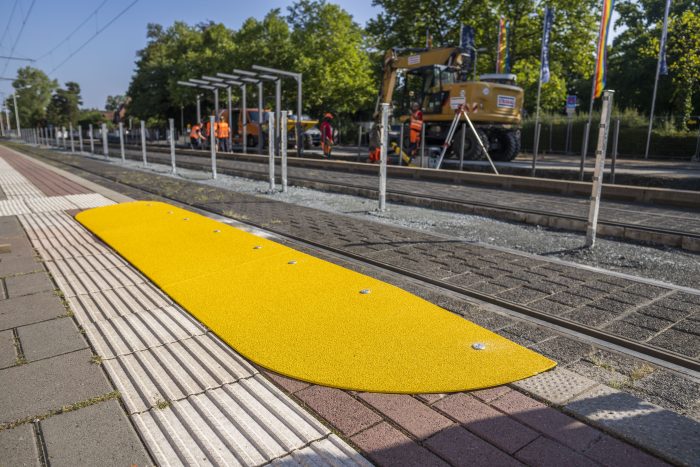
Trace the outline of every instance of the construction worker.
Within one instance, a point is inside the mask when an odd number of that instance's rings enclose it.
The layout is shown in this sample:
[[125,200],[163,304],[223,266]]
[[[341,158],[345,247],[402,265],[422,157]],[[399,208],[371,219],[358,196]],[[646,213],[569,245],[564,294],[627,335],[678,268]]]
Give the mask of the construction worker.
[[201,143],[204,138],[201,131],[202,128],[200,123],[196,122],[192,127],[190,131],[190,144],[192,149],[201,149]]
[[321,144],[323,153],[323,157],[329,159],[331,158],[331,154],[333,142],[333,130],[331,124],[332,119],[333,121],[333,115],[328,112],[324,114],[323,120],[320,126],[321,138]]
[[229,143],[229,136],[230,130],[228,122],[224,119],[221,119],[217,126],[217,132],[216,136],[218,141],[219,150],[223,152],[230,152]]
[[[204,128],[205,144],[208,148],[210,144],[210,138],[212,129],[211,128],[211,124],[210,120],[207,120],[205,125]],[[217,129],[218,125],[215,119],[213,131],[216,138]]]
[[409,128],[409,148],[408,153],[409,157],[413,158],[416,156],[420,143],[423,126],[423,115],[419,103],[414,102],[411,107],[410,123]]

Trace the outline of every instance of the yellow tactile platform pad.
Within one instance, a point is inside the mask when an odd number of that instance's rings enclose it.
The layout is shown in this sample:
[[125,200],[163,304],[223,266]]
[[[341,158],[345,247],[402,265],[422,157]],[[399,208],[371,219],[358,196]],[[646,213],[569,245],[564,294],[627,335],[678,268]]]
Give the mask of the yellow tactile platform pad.
[[[244,356],[266,368],[291,377],[318,384],[362,391],[405,393],[451,392],[495,386],[534,375],[553,367],[554,362],[399,288],[194,213],[160,202],[133,202],[83,211],[76,219],[117,251],[182,306]],[[474,344],[483,344],[484,350],[473,349]]]

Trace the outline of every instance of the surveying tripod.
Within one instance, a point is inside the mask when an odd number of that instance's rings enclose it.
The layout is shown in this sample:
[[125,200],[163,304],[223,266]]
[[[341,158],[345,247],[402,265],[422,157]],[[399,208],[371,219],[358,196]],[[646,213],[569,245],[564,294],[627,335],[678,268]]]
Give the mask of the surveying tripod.
[[440,168],[445,155],[449,147],[452,145],[455,133],[459,125],[461,117],[463,116],[474,134],[476,139],[484,152],[495,174],[499,176],[499,174],[489,154],[471,121],[463,104],[456,109],[454,118],[452,122],[442,148],[441,153],[435,168],[438,169]]

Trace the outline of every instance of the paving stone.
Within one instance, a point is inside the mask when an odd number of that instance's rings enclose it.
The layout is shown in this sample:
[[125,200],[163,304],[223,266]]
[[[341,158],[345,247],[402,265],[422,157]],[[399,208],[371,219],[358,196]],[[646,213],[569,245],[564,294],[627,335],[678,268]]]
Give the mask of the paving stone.
[[651,304],[652,305],[645,306],[638,309],[637,312],[644,315],[666,320],[671,321],[677,321],[687,317],[690,313],[689,311],[679,310],[674,310],[664,307]]
[[352,442],[362,450],[376,464],[384,466],[407,467],[441,467],[449,465],[429,451],[414,442],[406,436],[385,422],[381,423],[358,434],[351,438]]
[[634,308],[634,305],[627,304],[610,298],[603,298],[590,302],[589,305],[607,311],[618,313],[622,313],[631,309]]
[[566,364],[571,363],[590,354],[593,350],[592,346],[576,340],[561,336],[559,336],[540,343],[533,346],[532,349],[545,355],[555,360],[560,364]]
[[696,464],[700,456],[700,445],[697,441],[700,437],[700,423],[696,421],[637,398],[626,393],[599,385],[595,390],[580,396],[566,406],[567,410],[581,417],[585,417],[615,435],[632,440],[654,452],[659,452],[681,464]]
[[681,321],[672,327],[672,329],[700,336],[700,320],[695,318],[700,318],[700,315],[692,315],[688,320]]
[[20,327],[17,330],[25,357],[28,361],[37,360],[62,354],[81,349],[87,348],[88,346],[75,325],[74,321],[70,318],[60,318],[43,322]]
[[5,331],[0,331],[0,368],[3,368],[15,365],[17,357],[14,342],[14,333],[10,330]]
[[8,299],[0,301],[0,330],[4,329],[8,329],[51,319],[65,314],[66,310],[59,297],[52,292],[43,292],[38,294]]
[[548,299],[555,302],[575,308],[586,304],[590,302],[590,300],[584,297],[570,293],[569,291],[564,291],[555,294],[549,297]]
[[619,314],[588,306],[583,306],[566,313],[561,314],[561,317],[583,324],[594,327],[600,326],[614,319]]
[[514,322],[513,319],[485,309],[472,309],[463,313],[462,316],[473,323],[481,326],[493,331],[498,330],[510,325]]
[[557,334],[543,327],[524,322],[517,322],[512,325],[502,330],[506,334],[519,337],[523,339],[527,342],[527,345],[535,344],[556,336]]
[[0,431],[0,465],[15,466],[41,466],[39,459],[39,454],[33,428],[31,424],[24,424],[13,429]]
[[689,378],[663,369],[657,369],[648,375],[634,382],[634,388],[667,401],[666,405],[670,404],[674,409],[681,409],[692,406],[700,401],[700,383],[696,382]]
[[626,292],[642,296],[651,299],[658,297],[664,294],[668,293],[669,289],[648,284],[638,283],[640,284],[635,284],[623,290]]
[[302,381],[290,378],[268,371],[264,371],[264,374],[284,389],[287,393],[294,393],[305,388],[310,386],[310,384]]
[[74,411],[51,417],[41,422],[49,462],[55,467],[64,466],[71,467],[81,465],[135,465],[144,466],[152,464],[142,443],[116,400],[110,400]]
[[469,394],[485,402],[489,402],[511,391],[511,389],[507,386],[498,386],[492,388],[474,391],[469,392]]
[[518,466],[522,464],[485,441],[470,433],[462,427],[452,427],[439,433],[425,441],[425,445],[455,466],[469,467],[474,466],[497,466],[501,467]]
[[548,296],[548,294],[526,287],[519,287],[519,288],[508,290],[504,292],[499,293],[497,296],[502,299],[511,301],[512,302],[525,304]]
[[528,304],[529,307],[550,314],[555,315],[559,315],[572,310],[573,308],[572,306],[564,304],[548,299],[542,299]]
[[363,404],[345,392],[338,389],[313,385],[294,394],[327,421],[347,436],[351,436],[381,421],[381,417]]
[[567,401],[585,392],[597,384],[597,383],[564,368],[556,368],[556,369],[542,373],[532,377],[511,383],[516,387],[526,392],[555,405],[562,405]]
[[609,436],[603,436],[585,451],[585,455],[607,467],[630,466],[660,467],[669,466],[669,464],[657,458],[650,455],[631,445],[616,439]]
[[602,297],[606,295],[606,292],[593,287],[589,287],[588,284],[582,284],[568,290],[568,292],[577,295],[584,297],[590,300],[594,300]]
[[700,294],[695,294],[684,292],[676,292],[671,296],[675,299],[678,300],[697,305],[700,305]]
[[528,465],[539,466],[555,466],[578,467],[591,467],[591,460],[580,454],[560,444],[546,438],[541,437],[517,453],[516,457]]
[[652,330],[639,326],[623,321],[617,320],[605,326],[604,330],[614,334],[634,340],[641,341],[645,341],[657,333]]
[[431,405],[440,400],[448,396],[448,394],[440,393],[436,393],[438,394],[417,394],[416,397],[417,397],[421,400],[429,405]]
[[674,329],[670,329],[663,332],[649,341],[650,344],[667,349],[692,357],[696,358],[700,357],[700,339],[696,335],[683,332]]
[[44,272],[40,272],[36,273],[28,274],[17,276],[9,277],[5,279],[5,281],[10,298],[47,291],[53,291],[55,288],[48,275]]
[[368,403],[399,425],[418,439],[424,439],[452,425],[451,421],[418,400],[407,395],[395,394],[361,393],[358,395]]
[[585,449],[594,441],[600,437],[600,432],[560,412],[516,391],[512,391],[490,403],[495,407],[512,416],[524,424],[553,438],[571,448],[578,451]]
[[494,409],[488,405],[471,396],[462,393],[458,393],[449,396],[434,404],[435,407],[459,422],[471,432],[509,453],[512,454],[539,436],[539,434],[515,420]]
[[43,271],[43,266],[35,259],[31,257],[9,257],[4,258],[0,258],[0,277],[5,277],[18,274],[23,274]]
[[663,298],[654,302],[655,305],[664,307],[668,308],[672,310],[679,310],[688,312],[689,314],[700,311],[700,305],[681,300],[674,299],[674,295]]
[[89,363],[92,353],[89,349],[71,353],[23,365],[0,370],[0,385],[3,389],[3,395],[0,399],[0,422],[6,422],[29,416],[38,415],[63,406],[82,401],[110,392],[112,389],[99,365]]
[[656,332],[658,332],[670,327],[673,323],[673,322],[633,312],[621,319],[623,322],[644,328]]

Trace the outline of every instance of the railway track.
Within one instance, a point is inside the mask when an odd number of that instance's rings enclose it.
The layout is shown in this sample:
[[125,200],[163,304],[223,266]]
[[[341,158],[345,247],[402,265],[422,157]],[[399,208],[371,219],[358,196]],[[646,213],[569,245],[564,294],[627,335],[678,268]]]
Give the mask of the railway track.
[[[387,188],[387,201],[454,212],[479,215],[517,222],[526,223],[564,230],[586,231],[587,217],[521,207],[507,207],[502,205],[474,200],[466,200],[443,195],[439,196],[402,190]],[[680,248],[691,251],[700,251],[700,233],[603,219],[598,219],[599,235],[666,245]],[[288,179],[289,183],[296,186],[372,198],[378,197],[378,189],[361,184],[344,183],[336,180],[320,180],[315,178],[289,174]],[[217,169],[219,173],[260,180],[268,180],[267,167],[261,163],[261,171],[219,166]],[[149,150],[149,159],[169,165],[171,159],[159,148],[153,148]],[[209,161],[200,163],[179,159],[178,167],[197,170],[209,169]],[[129,150],[125,153],[128,159],[141,160],[141,152]],[[203,159],[209,155],[198,154],[194,151],[188,151],[185,157],[199,158]]]
[[[510,314],[538,324],[546,326],[603,348],[619,352],[648,361],[662,367],[680,372],[700,381],[700,361],[669,350],[633,340],[558,316],[545,313],[526,306],[466,287],[460,286],[359,254],[286,232],[250,219],[242,219],[234,218],[233,220],[272,234],[278,237],[330,253],[341,258],[363,265],[367,265],[412,279],[422,284],[427,285],[496,306]],[[167,196],[147,186],[129,183],[114,177],[108,177],[98,171],[64,161],[55,161],[59,163],[90,174],[102,180],[123,185],[139,192],[160,197],[181,205],[193,208],[209,216],[229,218],[222,212],[216,212],[199,203]]]

